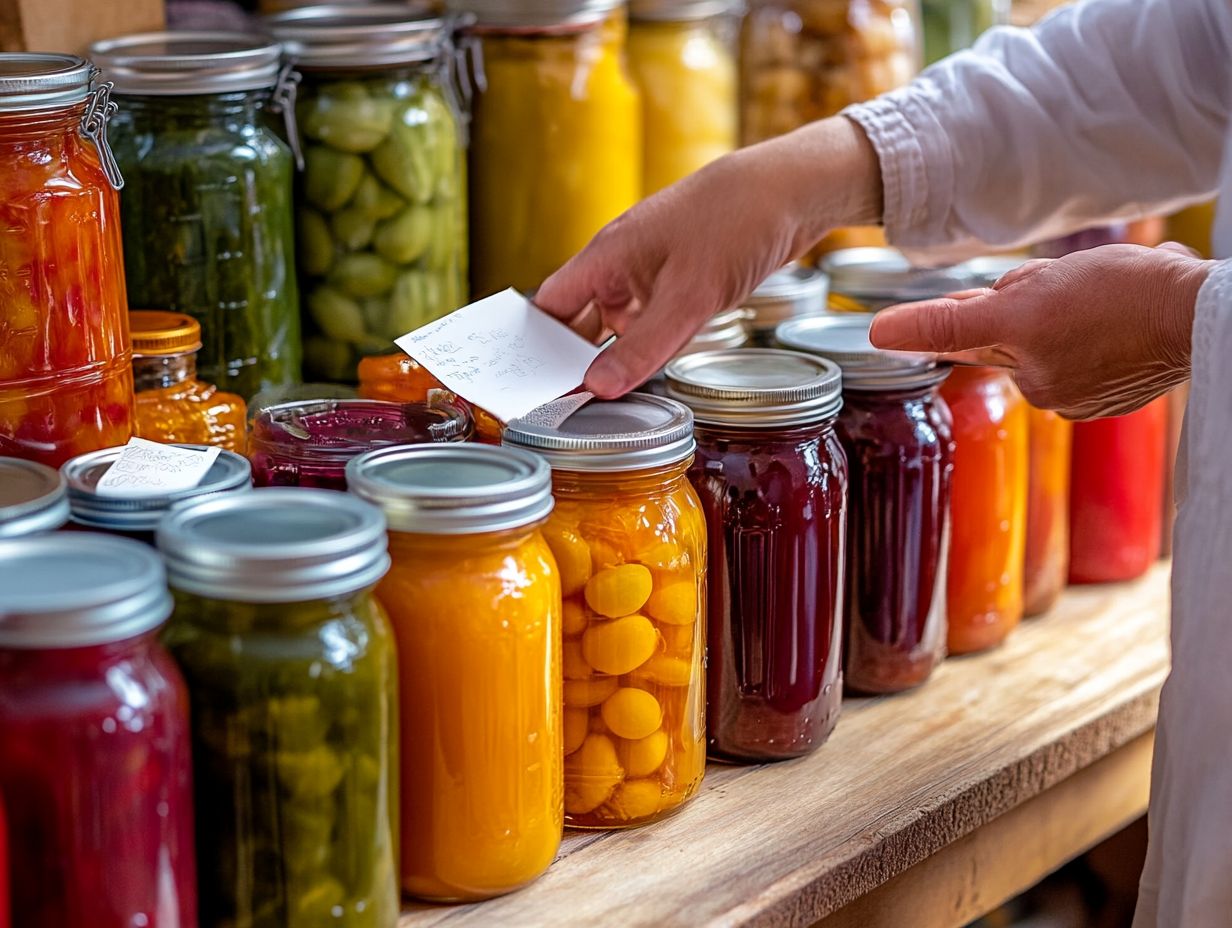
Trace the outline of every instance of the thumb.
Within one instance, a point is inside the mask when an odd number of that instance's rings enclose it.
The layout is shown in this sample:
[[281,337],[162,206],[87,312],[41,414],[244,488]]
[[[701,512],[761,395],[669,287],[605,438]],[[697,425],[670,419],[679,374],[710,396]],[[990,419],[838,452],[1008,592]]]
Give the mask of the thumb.
[[1003,340],[1003,325],[998,308],[999,292],[992,291],[976,296],[949,297],[895,306],[880,311],[874,318],[870,332],[871,343],[880,348],[935,353],[956,352],[991,346]]

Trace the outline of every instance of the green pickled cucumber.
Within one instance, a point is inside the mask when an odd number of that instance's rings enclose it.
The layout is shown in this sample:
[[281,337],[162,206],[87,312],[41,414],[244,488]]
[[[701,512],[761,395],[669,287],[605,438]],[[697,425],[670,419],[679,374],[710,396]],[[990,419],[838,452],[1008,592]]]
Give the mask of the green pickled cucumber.
[[[388,292],[393,285],[397,275],[397,267],[380,256],[364,252],[342,255],[336,262],[330,276],[331,283],[351,297],[357,299],[379,296]],[[356,305],[356,318],[359,322],[362,335],[362,318]]]
[[399,214],[380,223],[372,240],[376,251],[391,262],[404,265],[416,261],[428,247],[433,238],[435,211],[431,208],[418,205],[410,205]]
[[427,268],[440,272],[448,270],[456,260],[458,245],[457,227],[461,222],[460,209],[457,203],[445,202],[435,205],[432,209],[432,239],[423,256],[424,263]]
[[364,320],[358,303],[346,294],[330,286],[319,286],[310,293],[308,299],[308,307],[313,319],[324,334],[339,341],[355,341],[365,334]]
[[372,173],[366,173],[361,181],[351,202],[352,207],[363,211],[375,221],[387,219],[397,214],[407,206],[407,201],[384,185]]
[[328,272],[334,260],[334,244],[327,221],[320,213],[308,208],[304,208],[299,211],[298,222],[298,241],[300,264],[305,273],[315,276],[322,276]]
[[370,153],[371,162],[377,176],[399,193],[416,203],[425,204],[431,200],[435,189],[435,174],[432,152],[432,132],[430,127],[422,123],[410,124],[404,119],[395,120],[388,138]]
[[313,928],[330,924],[350,924],[347,922],[341,922],[330,914],[346,899],[346,890],[339,881],[332,879],[325,879],[313,886],[307,887],[290,901],[292,906],[286,928]]
[[[379,335],[385,332],[385,321],[388,317],[391,295],[368,298],[361,301],[360,306],[367,332]],[[395,289],[397,285],[395,281]]]
[[338,242],[348,251],[357,251],[367,247],[372,241],[377,222],[365,211],[356,207],[347,207],[333,214],[330,220],[330,228]]
[[334,791],[342,781],[344,768],[339,756],[325,746],[319,746],[308,751],[279,751],[274,759],[279,784],[286,793],[297,799],[322,799]]
[[304,195],[310,203],[323,210],[331,212],[340,208],[353,196],[364,174],[364,162],[358,155],[334,151],[324,146],[310,145],[305,150]]
[[301,108],[301,124],[306,137],[324,143],[337,150],[353,153],[369,152],[383,141],[390,129],[395,109],[394,100],[369,95],[361,83],[348,82],[324,86],[319,94],[307,100]]

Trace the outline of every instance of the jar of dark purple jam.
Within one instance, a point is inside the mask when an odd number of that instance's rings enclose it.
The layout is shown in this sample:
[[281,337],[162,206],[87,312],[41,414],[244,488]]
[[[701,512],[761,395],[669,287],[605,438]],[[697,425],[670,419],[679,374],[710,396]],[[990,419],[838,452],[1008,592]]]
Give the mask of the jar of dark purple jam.
[[689,476],[704,505],[709,539],[707,709],[709,753],[715,758],[736,761],[765,761],[804,755],[823,743],[837,722],[841,699],[841,605],[843,597],[847,464],[833,426],[842,402],[839,367],[816,357],[769,348],[702,352],[671,362],[666,372],[669,395],[693,408],[698,449]]
[[355,398],[284,401],[258,410],[252,420],[248,449],[256,487],[285,486],[346,490],[345,469],[348,462],[358,455],[382,446],[467,441],[472,433],[471,417],[462,408],[447,404],[406,404]]
[[780,327],[776,337],[783,346],[820,355],[840,365],[843,373],[843,407],[837,429],[849,462],[850,482],[845,628],[845,682],[848,689],[869,693],[892,693],[923,684],[944,655],[946,639],[946,572],[950,532],[950,493],[953,456],[952,415],[938,391],[949,370],[925,356],[879,351],[868,340],[871,315],[794,320]]

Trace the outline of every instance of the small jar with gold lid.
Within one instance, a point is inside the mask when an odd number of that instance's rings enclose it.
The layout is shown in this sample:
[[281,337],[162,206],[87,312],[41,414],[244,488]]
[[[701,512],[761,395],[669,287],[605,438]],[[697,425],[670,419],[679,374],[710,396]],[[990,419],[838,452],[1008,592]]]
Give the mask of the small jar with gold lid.
[[246,404],[241,396],[220,391],[217,387],[197,379],[196,356],[202,345],[200,324],[190,316],[173,312],[137,310],[130,312],[137,416],[134,433],[139,437],[158,442],[212,445],[240,453],[244,452],[246,440]]

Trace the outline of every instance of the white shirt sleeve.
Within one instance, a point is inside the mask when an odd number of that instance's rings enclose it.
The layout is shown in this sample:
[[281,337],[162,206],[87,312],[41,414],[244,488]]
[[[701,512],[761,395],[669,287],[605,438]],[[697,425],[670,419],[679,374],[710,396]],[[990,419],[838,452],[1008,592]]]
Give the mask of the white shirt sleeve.
[[1088,0],[1054,13],[1032,29],[995,28],[972,49],[937,63],[905,88],[843,111],[866,130],[881,160],[885,196],[884,219],[889,239],[904,249],[942,261],[992,247],[1010,247],[1061,235],[1101,222],[1165,213],[1215,193],[1232,103],[1232,0]]

